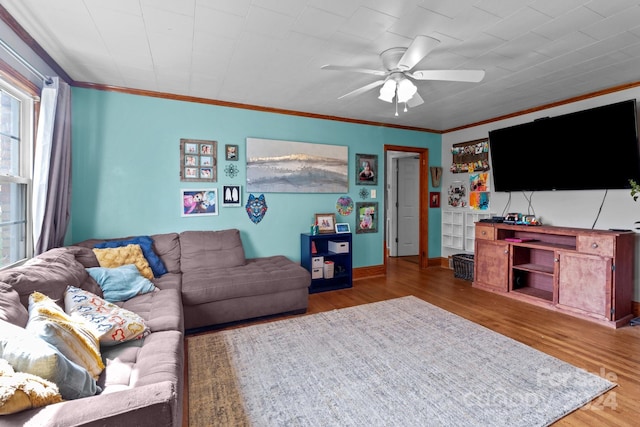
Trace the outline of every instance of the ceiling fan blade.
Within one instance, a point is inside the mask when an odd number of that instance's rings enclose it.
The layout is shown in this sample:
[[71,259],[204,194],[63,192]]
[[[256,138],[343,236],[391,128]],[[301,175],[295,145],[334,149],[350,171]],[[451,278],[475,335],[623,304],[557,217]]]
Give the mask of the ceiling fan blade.
[[478,82],[482,81],[485,75],[485,70],[418,70],[409,75],[416,80],[435,80],[450,81],[473,82]]
[[424,101],[418,93],[416,92],[411,99],[408,100],[406,104],[407,104],[407,106],[412,108],[420,105],[424,103]]
[[419,35],[413,41],[407,49],[398,63],[397,67],[401,70],[410,70],[433,50],[441,41],[427,36]]
[[386,76],[387,72],[379,70],[368,69],[355,67],[343,66],[334,65],[326,64],[321,67],[321,69],[329,70],[344,71],[356,72],[360,73],[371,74],[379,76]]
[[342,99],[344,98],[353,96],[358,95],[373,89],[384,84],[385,80],[379,80],[362,87],[346,94],[339,97],[338,99]]

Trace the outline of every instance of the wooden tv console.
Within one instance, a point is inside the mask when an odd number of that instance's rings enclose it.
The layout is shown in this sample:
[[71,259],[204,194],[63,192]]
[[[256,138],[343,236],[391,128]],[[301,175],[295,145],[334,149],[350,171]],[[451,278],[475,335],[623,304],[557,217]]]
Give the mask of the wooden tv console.
[[631,231],[610,231],[548,226],[534,226],[475,222],[474,287],[491,291],[615,328],[626,325],[633,316],[632,305],[634,281],[635,233]]

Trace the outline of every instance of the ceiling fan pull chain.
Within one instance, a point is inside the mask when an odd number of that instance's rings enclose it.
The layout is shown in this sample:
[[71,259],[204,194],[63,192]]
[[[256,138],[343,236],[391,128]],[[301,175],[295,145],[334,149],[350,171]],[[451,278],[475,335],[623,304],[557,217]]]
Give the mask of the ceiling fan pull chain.
[[398,99],[396,94],[395,101],[395,115],[397,118],[398,114]]

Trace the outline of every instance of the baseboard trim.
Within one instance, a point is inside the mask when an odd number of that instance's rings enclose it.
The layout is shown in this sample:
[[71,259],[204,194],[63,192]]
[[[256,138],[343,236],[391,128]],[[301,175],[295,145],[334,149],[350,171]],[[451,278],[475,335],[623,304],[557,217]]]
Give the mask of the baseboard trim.
[[[353,268],[352,273],[352,279],[355,280],[364,279],[379,276],[386,276],[386,267],[383,263],[382,265],[369,266],[365,267]],[[429,258],[427,262],[428,267],[439,267],[448,268],[448,262],[446,258]]]
[[385,265],[378,265],[374,266],[370,266],[364,267],[354,268],[352,272],[352,279],[356,280],[378,276],[382,276],[386,275],[386,269]]

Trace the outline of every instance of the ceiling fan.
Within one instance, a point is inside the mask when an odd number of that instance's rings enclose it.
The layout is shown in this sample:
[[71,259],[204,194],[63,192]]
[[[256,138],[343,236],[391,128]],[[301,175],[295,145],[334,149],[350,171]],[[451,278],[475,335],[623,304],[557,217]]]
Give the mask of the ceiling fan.
[[429,54],[441,42],[434,38],[422,35],[418,35],[407,48],[401,47],[396,47],[385,50],[380,55],[385,71],[327,64],[320,68],[327,70],[347,71],[370,74],[383,78],[341,96],[338,99],[359,95],[375,88],[381,86],[379,99],[391,103],[395,97],[396,105],[396,117],[397,115],[397,103],[404,103],[407,112],[407,106],[412,107],[418,106],[424,102],[412,80],[435,80],[446,81],[479,82],[485,77],[485,70],[420,70],[412,71],[413,67]]

